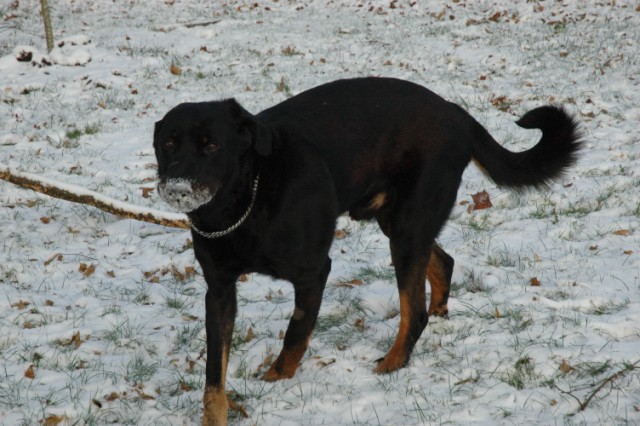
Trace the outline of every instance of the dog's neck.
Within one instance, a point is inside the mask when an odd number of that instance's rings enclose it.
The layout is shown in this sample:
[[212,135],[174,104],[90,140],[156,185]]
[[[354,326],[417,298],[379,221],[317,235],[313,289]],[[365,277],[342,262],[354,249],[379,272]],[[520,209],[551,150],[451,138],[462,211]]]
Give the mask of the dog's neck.
[[234,231],[242,225],[246,220],[251,213],[254,206],[258,188],[259,184],[259,174],[254,179],[253,184],[251,190],[251,199],[247,208],[245,212],[234,224],[223,230],[217,231],[205,231],[199,228],[195,223],[191,222],[191,227],[196,233],[205,238],[212,239],[222,237],[228,235]]
[[206,238],[215,238],[231,234],[250,218],[257,195],[259,177],[250,173],[245,173],[232,184],[220,188],[213,200],[195,210],[187,214],[192,223],[195,232]]

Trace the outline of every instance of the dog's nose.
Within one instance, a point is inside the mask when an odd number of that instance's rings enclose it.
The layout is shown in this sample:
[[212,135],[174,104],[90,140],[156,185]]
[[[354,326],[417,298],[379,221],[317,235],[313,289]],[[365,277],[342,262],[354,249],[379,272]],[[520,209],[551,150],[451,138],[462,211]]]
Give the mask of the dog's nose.
[[172,180],[160,185],[159,191],[161,195],[165,200],[169,201],[173,204],[179,205],[193,196],[193,190],[190,182],[186,181],[178,181]]

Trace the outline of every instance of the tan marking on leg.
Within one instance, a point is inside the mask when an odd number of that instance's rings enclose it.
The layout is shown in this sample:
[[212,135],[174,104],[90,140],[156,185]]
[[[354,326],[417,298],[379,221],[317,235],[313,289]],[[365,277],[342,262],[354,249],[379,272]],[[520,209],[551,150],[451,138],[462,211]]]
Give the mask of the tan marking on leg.
[[405,293],[400,293],[400,323],[398,333],[395,341],[392,347],[375,369],[375,372],[380,373],[388,373],[403,367],[408,361],[409,355],[407,352],[407,340],[409,337],[409,327],[410,305],[409,296]]
[[298,321],[302,319],[304,317],[305,313],[304,311],[296,306],[294,310],[294,312],[292,316],[293,319]]
[[403,287],[399,287],[400,315],[400,323],[398,333],[395,341],[392,347],[384,358],[378,365],[374,372],[381,373],[386,373],[391,372],[403,367],[408,363],[415,341],[419,336],[412,336],[412,326],[416,326],[411,321],[420,321],[416,316],[422,314],[426,307],[425,280],[426,282],[426,266],[422,267],[414,266],[408,275],[404,278],[405,282]]
[[370,208],[375,210],[379,209],[386,203],[387,199],[387,194],[383,192],[379,193],[377,193],[372,199],[370,202],[369,206]]
[[203,399],[204,409],[202,424],[204,426],[226,426],[227,423],[229,404],[225,390],[226,373],[228,361],[228,348],[225,346],[222,350],[222,360],[221,371],[222,383],[218,386],[206,386]]
[[446,316],[448,312],[447,300],[448,296],[449,284],[446,279],[446,271],[441,261],[438,259],[436,254],[432,252],[431,258],[427,270],[427,274],[431,289],[431,298],[428,311],[429,315],[440,316]]
[[226,426],[229,406],[227,396],[224,390],[213,386],[209,386],[205,389],[203,401],[204,405],[204,410],[202,422],[202,426]]
[[284,379],[292,378],[300,365],[300,362],[308,346],[309,338],[307,341],[301,346],[288,349],[284,348],[265,374],[263,375],[262,379],[266,381],[274,381]]

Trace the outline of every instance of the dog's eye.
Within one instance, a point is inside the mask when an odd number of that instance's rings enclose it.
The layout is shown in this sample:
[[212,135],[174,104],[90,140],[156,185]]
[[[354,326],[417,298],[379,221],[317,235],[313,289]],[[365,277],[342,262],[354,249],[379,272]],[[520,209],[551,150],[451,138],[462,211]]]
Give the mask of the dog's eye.
[[171,151],[175,150],[175,144],[172,140],[168,140],[163,143],[162,146],[165,151]]
[[220,147],[220,146],[214,143],[208,143],[204,146],[203,151],[205,155],[210,155],[217,151]]

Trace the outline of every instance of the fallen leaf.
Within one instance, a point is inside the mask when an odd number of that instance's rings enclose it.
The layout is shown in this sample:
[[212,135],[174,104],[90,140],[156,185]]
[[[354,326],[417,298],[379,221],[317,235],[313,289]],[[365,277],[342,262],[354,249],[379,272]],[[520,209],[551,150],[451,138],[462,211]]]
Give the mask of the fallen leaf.
[[250,325],[249,329],[248,329],[244,339],[244,342],[249,342],[255,338],[256,336],[254,331],[252,327]]
[[627,236],[631,234],[631,232],[630,230],[622,229],[620,230],[614,231],[613,234],[616,235],[623,236]]
[[42,217],[41,216],[40,221],[45,224],[49,224],[51,222],[51,218],[47,217]]
[[82,342],[81,340],[80,333],[81,332],[77,331],[72,335],[72,337],[69,342],[68,346],[75,345],[76,350],[78,348],[79,348]]
[[501,315],[497,307],[495,309],[495,318],[499,319],[500,317],[501,319]]
[[336,240],[340,240],[345,238],[349,235],[348,234],[345,230],[340,229],[335,231],[334,237]]
[[179,271],[175,265],[172,265],[171,270],[172,275],[176,281],[182,282],[186,280],[186,275]]
[[26,308],[26,307],[30,305],[30,302],[21,300],[19,300],[19,301],[12,304],[11,303],[11,307],[17,308],[21,310]]
[[360,286],[364,283],[363,282],[361,279],[355,278],[353,279],[345,282],[341,282],[336,285],[339,287],[345,287],[352,288],[356,286]]
[[119,394],[115,392],[111,392],[111,393],[105,396],[104,398],[105,400],[110,402],[120,398],[120,396]]
[[187,277],[192,277],[196,275],[196,271],[195,267],[191,266],[187,266],[186,268],[185,266],[185,273]]
[[485,209],[490,208],[493,206],[490,200],[490,196],[486,191],[482,191],[475,194],[471,196],[473,201],[473,205],[469,207],[469,211]]
[[182,69],[177,65],[173,62],[171,63],[170,70],[171,74],[178,76],[180,76],[182,73]]
[[35,378],[35,369],[33,364],[28,367],[29,368],[25,371],[24,375],[26,378],[33,379]]
[[622,252],[626,255],[632,255],[633,253],[633,251],[631,250],[626,250]]
[[40,421],[40,424],[44,426],[56,426],[66,420],[66,416],[50,415],[44,419]]
[[531,286],[535,286],[537,287],[541,285],[540,281],[535,277],[534,277],[530,279]]
[[145,198],[150,198],[151,194],[155,189],[154,187],[143,187],[141,188],[142,192],[142,197]]
[[96,268],[93,264],[88,265],[84,263],[81,263],[79,268],[79,272],[81,272],[85,277],[89,277],[90,276],[94,273]]
[[146,400],[155,400],[155,397],[152,396],[145,393],[141,390],[139,389],[135,389],[135,391],[141,399]]
[[336,362],[336,358],[333,358],[329,359],[316,361],[318,362],[316,364],[321,368],[323,368]]
[[248,274],[243,274],[239,277],[238,281],[243,282],[247,282],[249,279]]
[[559,369],[561,372],[566,374],[572,371],[574,369],[567,363],[566,359],[563,359]]

